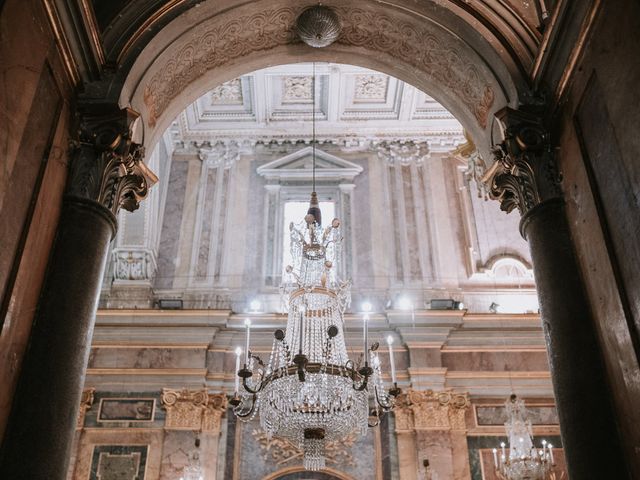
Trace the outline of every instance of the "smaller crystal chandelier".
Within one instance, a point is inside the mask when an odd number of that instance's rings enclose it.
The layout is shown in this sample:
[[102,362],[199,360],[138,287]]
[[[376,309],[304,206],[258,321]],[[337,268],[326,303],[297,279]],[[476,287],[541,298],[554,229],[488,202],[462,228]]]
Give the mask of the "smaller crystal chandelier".
[[554,462],[553,446],[545,440],[541,441],[542,447],[539,449],[534,446],[531,422],[527,417],[523,399],[519,399],[513,393],[505,403],[508,419],[504,426],[509,440],[509,450],[507,455],[505,442],[500,443],[500,454],[496,448],[492,450],[495,469],[499,478],[503,480],[546,480],[551,472]]

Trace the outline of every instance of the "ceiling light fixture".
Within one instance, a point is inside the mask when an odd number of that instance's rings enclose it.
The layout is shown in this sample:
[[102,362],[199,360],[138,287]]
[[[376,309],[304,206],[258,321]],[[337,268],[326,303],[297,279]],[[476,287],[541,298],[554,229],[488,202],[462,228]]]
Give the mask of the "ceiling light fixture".
[[[236,352],[237,375],[242,382],[243,392],[237,392],[231,403],[238,418],[249,421],[258,413],[261,426],[268,436],[285,439],[302,450],[304,469],[317,471],[325,467],[325,447],[327,442],[339,442],[351,434],[365,434],[368,427],[377,425],[381,416],[393,408],[396,396],[400,393],[396,383],[387,392],[384,388],[377,342],[368,344],[368,314],[363,315],[363,354],[356,360],[349,359],[344,336],[344,312],[351,300],[350,282],[341,280],[338,275],[338,264],[342,257],[342,237],[339,220],[335,218],[323,229],[315,183],[315,63],[313,69],[313,168],[311,200],[307,214],[299,225],[290,224],[292,264],[286,267],[282,290],[288,313],[286,329],[275,330],[271,355],[266,363],[250,350],[250,322],[246,323],[245,363],[239,368],[240,353]],[[395,379],[395,366],[391,374]]]

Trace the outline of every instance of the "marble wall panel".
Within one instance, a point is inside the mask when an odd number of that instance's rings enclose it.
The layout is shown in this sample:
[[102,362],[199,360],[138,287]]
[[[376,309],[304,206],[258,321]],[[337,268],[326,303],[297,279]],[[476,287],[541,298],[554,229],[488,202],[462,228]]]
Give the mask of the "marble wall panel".
[[87,410],[84,419],[84,428],[114,429],[143,428],[163,428],[167,412],[161,407],[160,392],[109,392],[97,391],[94,395],[93,407]]
[[[475,408],[476,422],[478,426],[504,425],[507,420],[507,414],[504,406],[485,406],[477,405]],[[527,405],[526,409],[532,425],[558,425],[559,421],[557,412],[555,406],[541,406]]]
[[205,364],[206,351],[204,349],[190,348],[104,348],[96,347],[91,350],[89,362],[89,368],[138,368],[142,369],[177,368],[203,368]]
[[101,399],[99,406],[98,421],[153,421],[153,416],[155,412],[155,399]]
[[165,208],[158,255],[158,268],[155,280],[155,286],[158,288],[170,288],[173,282],[173,278],[175,274],[175,264],[178,254],[178,250],[180,234],[180,229],[183,211],[189,163],[185,161],[173,161],[171,165],[170,174],[168,180],[167,200]]
[[538,352],[445,352],[442,352],[442,366],[450,370],[467,371],[547,371],[549,370],[546,352],[542,351]]
[[93,450],[91,467],[89,480],[145,480],[145,475],[148,446],[126,445],[96,445]]

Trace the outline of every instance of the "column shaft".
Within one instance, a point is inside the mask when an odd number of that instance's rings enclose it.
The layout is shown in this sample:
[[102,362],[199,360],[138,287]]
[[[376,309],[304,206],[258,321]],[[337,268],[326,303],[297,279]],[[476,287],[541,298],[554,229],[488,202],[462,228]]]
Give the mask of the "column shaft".
[[105,265],[109,243],[115,231],[115,216],[103,206],[90,200],[68,197],[64,202],[55,243],[49,262],[47,276],[34,323],[0,456],[0,477],[16,479],[63,479],[66,475],[76,424],[93,330],[98,297]]
[[556,198],[539,204],[524,214],[521,224],[521,230],[529,242],[539,298],[541,316],[545,334],[550,367],[562,437],[570,478],[578,480],[596,478],[629,478],[618,437],[616,419],[610,399],[610,393],[593,318],[583,286],[580,270],[577,263],[562,200]]

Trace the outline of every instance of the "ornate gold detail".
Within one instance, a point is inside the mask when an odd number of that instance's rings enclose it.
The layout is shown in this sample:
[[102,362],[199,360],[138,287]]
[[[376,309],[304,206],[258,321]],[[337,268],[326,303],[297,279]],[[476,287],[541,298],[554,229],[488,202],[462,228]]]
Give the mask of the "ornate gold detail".
[[[344,28],[335,44],[358,47],[385,54],[407,63],[424,72],[461,100],[473,114],[481,127],[486,128],[489,113],[495,99],[495,93],[492,87],[483,81],[483,75],[473,60],[468,58],[430,28],[427,22],[422,22],[417,18],[409,20],[346,6],[335,8]],[[294,31],[295,20],[300,12],[300,8],[284,7],[230,19],[225,14],[211,19],[195,38],[176,51],[146,84],[143,95],[149,113],[148,122],[153,127],[170,102],[180,94],[188,85],[208,71],[255,52],[265,51],[276,47],[300,42]]]
[[87,388],[89,389],[84,389],[81,396],[79,412],[78,415],[76,428],[81,429],[84,425],[84,421],[86,414],[87,410],[89,410],[93,404],[94,400],[95,388]]
[[[303,451],[286,440],[276,437],[269,439],[266,433],[261,429],[253,429],[252,435],[261,447],[262,456],[265,461],[273,462],[279,466],[303,457]],[[336,465],[355,466],[351,450],[356,440],[356,436],[352,434],[337,442],[327,442],[325,449],[325,458],[327,463],[331,463]]]
[[206,389],[198,390],[191,390],[185,389],[181,390],[163,389],[161,399],[163,405],[167,413],[165,423],[165,428],[171,430],[199,430],[213,432],[218,432],[221,424],[221,419],[227,407],[227,399],[225,394],[208,394]]
[[70,173],[67,189],[68,196],[90,200],[101,204],[115,216],[121,208],[131,211],[137,210],[140,201],[146,197],[149,187],[156,183],[158,179],[143,162],[144,147],[131,141],[131,127],[139,115],[128,108],[124,110],[111,106],[94,106],[90,114],[82,116],[80,127],[80,134],[70,166]]
[[405,393],[401,394],[398,398],[394,412],[396,423],[396,429],[398,433],[415,430],[466,430],[465,413],[470,404],[467,394],[450,391],[435,392],[431,390],[423,391],[409,390]]
[[495,162],[483,178],[492,198],[500,202],[502,210],[508,213],[517,208],[522,216],[545,200],[561,196],[560,182],[561,176],[557,169],[548,131],[544,127],[540,117],[522,110],[514,110],[507,107],[495,115],[505,125],[505,140],[494,148]]

